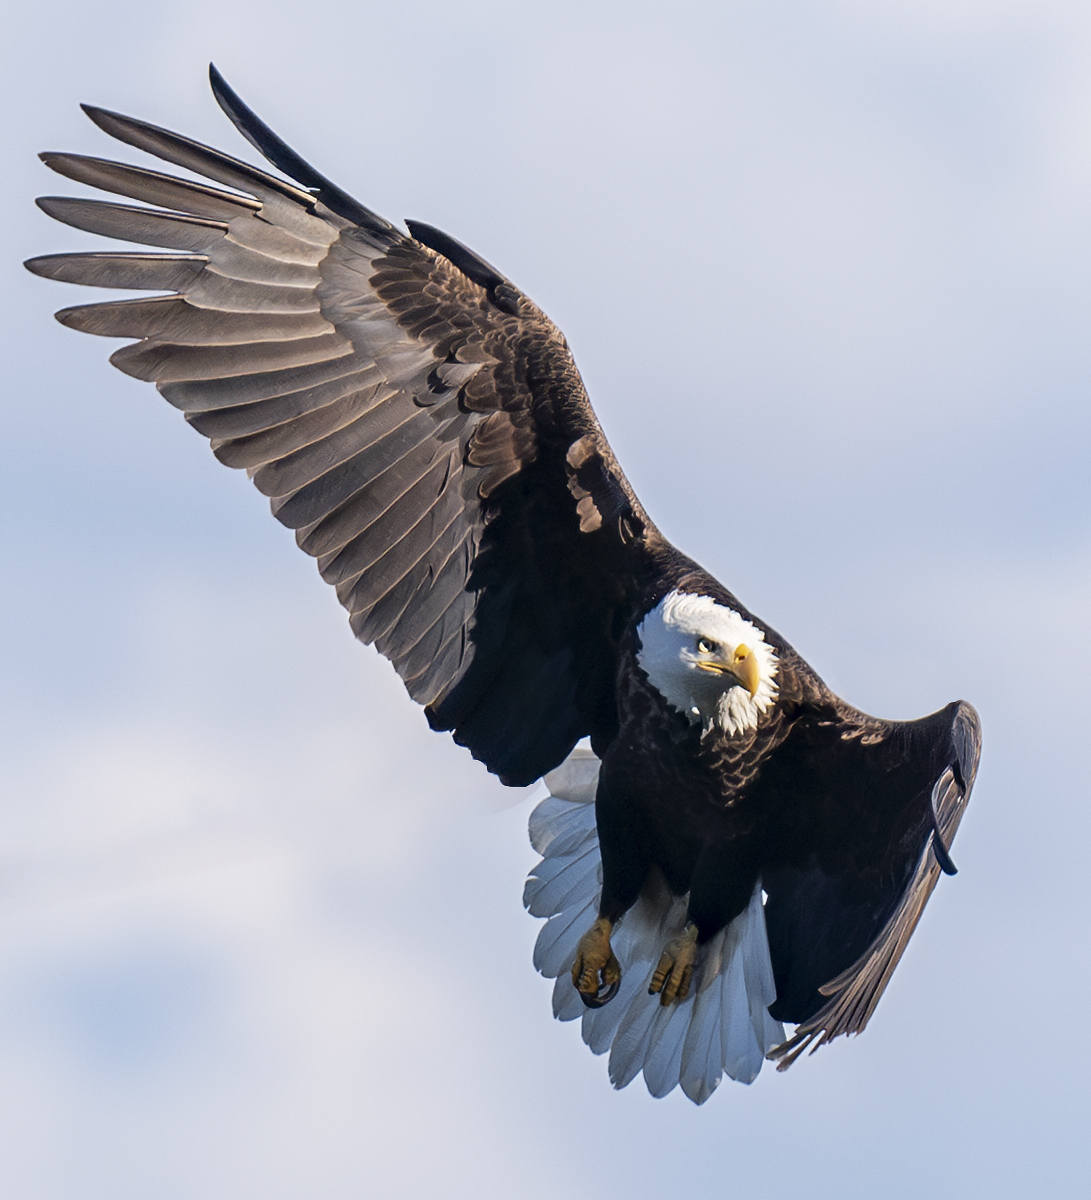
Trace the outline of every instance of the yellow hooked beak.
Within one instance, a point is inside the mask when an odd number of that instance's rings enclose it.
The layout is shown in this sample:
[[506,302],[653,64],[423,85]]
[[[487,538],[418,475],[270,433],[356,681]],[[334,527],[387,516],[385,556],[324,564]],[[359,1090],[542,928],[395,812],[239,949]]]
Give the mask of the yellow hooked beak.
[[747,645],[738,645],[729,660],[704,660],[696,663],[698,668],[718,674],[731,674],[748,692],[752,698],[756,695],[760,684],[760,674],[757,658]]

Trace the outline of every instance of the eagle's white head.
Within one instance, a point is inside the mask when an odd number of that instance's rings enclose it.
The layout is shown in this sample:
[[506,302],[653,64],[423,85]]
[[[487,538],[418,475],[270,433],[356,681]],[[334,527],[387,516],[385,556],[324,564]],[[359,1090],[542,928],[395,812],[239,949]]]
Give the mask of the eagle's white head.
[[673,590],[645,616],[637,631],[641,644],[636,658],[651,682],[673,708],[685,713],[693,724],[701,723],[704,735],[717,728],[732,736],[756,727],[761,714],[768,710],[776,699],[777,656],[765,641],[764,632],[740,614],[706,596]]

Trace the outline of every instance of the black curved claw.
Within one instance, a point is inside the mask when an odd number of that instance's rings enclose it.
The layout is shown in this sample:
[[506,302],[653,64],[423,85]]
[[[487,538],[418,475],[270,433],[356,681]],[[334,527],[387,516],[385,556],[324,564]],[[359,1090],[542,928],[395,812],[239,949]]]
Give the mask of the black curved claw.
[[620,987],[620,980],[615,980],[599,990],[593,997],[581,991],[580,996],[585,1006],[592,1009],[601,1008],[616,996]]

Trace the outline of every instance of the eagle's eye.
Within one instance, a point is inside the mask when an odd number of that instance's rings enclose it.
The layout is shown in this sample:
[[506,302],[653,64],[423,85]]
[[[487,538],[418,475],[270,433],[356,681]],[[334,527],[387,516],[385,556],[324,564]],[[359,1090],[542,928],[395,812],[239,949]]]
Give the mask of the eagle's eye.
[[714,652],[716,648],[716,644],[706,637],[702,637],[697,640],[696,645],[697,651],[703,654],[710,654]]

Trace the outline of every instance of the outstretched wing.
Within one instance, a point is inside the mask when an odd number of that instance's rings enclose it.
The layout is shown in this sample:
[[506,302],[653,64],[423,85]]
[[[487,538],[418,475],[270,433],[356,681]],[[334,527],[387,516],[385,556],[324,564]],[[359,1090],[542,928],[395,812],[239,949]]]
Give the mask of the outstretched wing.
[[354,633],[389,658],[435,728],[448,730],[508,783],[529,783],[562,761],[578,738],[613,735],[616,639],[629,614],[636,563],[656,535],[609,450],[562,335],[532,303],[484,261],[440,231],[412,223],[410,238],[341,191],[288,149],[212,71],[213,89],[228,115],[262,152],[301,187],[165,130],[93,107],[84,110],[105,133],[212,181],[206,185],[111,161],[49,153],[42,160],[62,175],[142,203],[50,198],[38,202],[47,213],[71,226],[166,251],[52,255],[26,264],[36,274],[70,282],[167,294],[70,308],[57,314],[63,324],[94,334],[138,339],[110,359],[127,374],[154,382],[229,466],[245,468],[346,606]]
[[847,708],[826,720],[803,722],[785,747],[768,780],[795,816],[762,877],[768,896],[765,913],[778,999],[769,1009],[775,1018],[799,1024],[794,1036],[770,1054],[784,1070],[807,1048],[865,1028],[917,924],[941,871],[955,873],[948,851],[968,800],[980,754],[980,724],[970,705],[959,702],[917,722],[877,722]]

